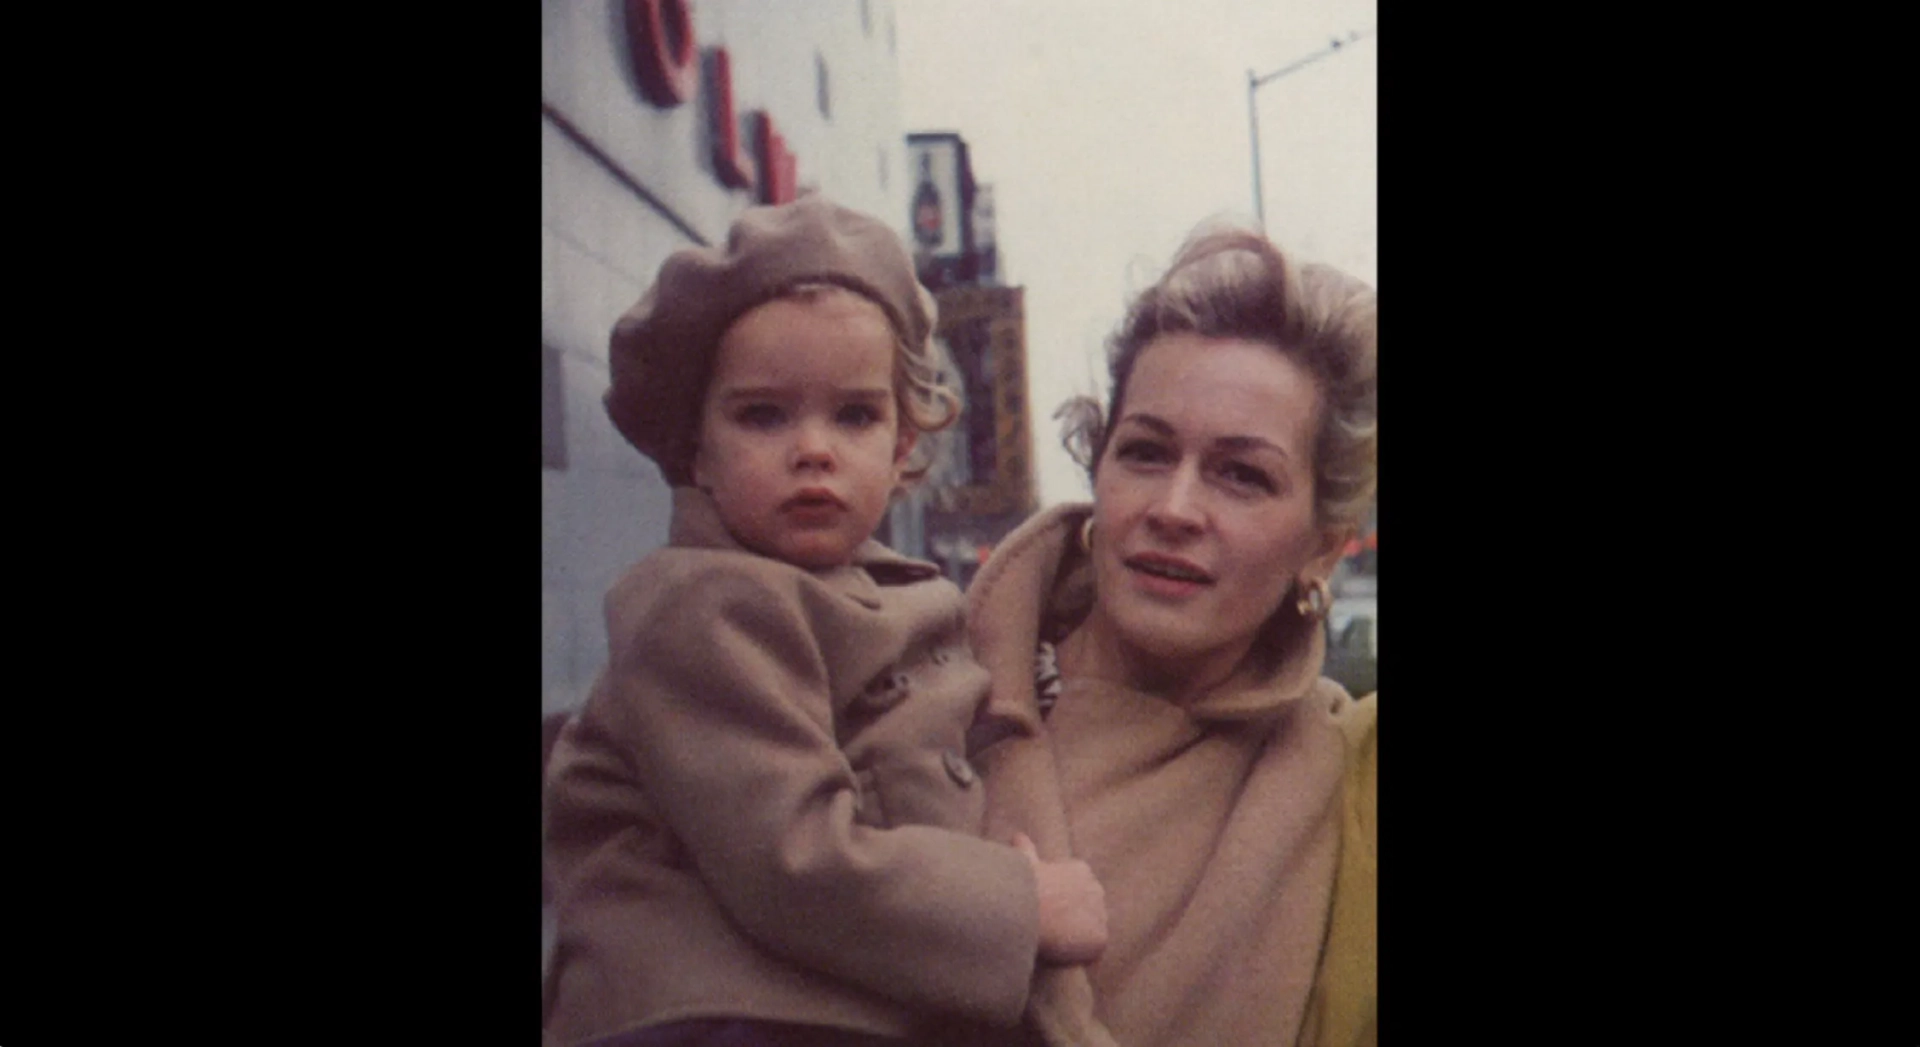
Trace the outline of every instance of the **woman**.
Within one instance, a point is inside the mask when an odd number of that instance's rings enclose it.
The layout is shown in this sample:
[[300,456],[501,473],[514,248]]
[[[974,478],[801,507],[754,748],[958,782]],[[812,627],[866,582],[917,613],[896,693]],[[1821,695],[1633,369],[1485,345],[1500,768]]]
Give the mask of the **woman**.
[[1111,344],[1112,398],[1104,414],[1090,400],[1068,405],[1070,447],[1091,470],[1094,504],[1048,509],[1004,540],[968,592],[973,639],[994,680],[992,709],[1007,734],[978,754],[989,788],[989,835],[1029,834],[1044,857],[1085,859],[1107,891],[1110,945],[1094,965],[1043,969],[1030,1002],[1031,1023],[1048,1043],[1278,1045],[1373,1042],[1373,733],[1375,696],[1357,700],[1321,675],[1329,578],[1370,503],[1376,478],[1375,294],[1362,283],[1325,266],[1295,267],[1260,235],[1231,230],[1196,233],[1162,279],[1137,297]]

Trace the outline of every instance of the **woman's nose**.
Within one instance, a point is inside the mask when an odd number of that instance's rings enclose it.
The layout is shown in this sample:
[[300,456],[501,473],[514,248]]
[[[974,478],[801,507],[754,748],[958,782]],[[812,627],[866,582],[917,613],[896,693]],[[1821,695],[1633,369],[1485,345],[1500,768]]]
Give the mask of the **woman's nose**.
[[1164,530],[1179,532],[1198,532],[1204,525],[1201,483],[1195,467],[1183,464],[1167,475],[1149,508],[1148,519],[1154,526]]

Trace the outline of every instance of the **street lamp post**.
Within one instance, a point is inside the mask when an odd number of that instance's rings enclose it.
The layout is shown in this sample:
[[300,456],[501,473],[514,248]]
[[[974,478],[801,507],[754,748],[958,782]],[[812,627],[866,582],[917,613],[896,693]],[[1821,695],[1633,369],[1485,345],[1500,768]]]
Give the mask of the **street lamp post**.
[[1252,69],[1248,69],[1248,99],[1250,126],[1253,192],[1256,216],[1263,231],[1265,226],[1260,169],[1260,154],[1256,94],[1258,88],[1338,51],[1346,45],[1357,41],[1370,34],[1359,31],[1350,31],[1345,38],[1332,37],[1328,47],[1299,59],[1276,71],[1259,77]]

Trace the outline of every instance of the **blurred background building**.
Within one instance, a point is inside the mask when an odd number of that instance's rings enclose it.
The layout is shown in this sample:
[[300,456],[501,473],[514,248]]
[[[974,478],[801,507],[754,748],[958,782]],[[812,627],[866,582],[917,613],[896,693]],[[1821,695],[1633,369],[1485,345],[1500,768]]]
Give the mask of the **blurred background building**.
[[955,132],[916,132],[907,136],[909,167],[914,173],[910,215],[917,270],[921,281],[934,292],[939,308],[936,339],[945,364],[947,383],[962,397],[964,410],[958,422],[941,436],[941,460],[924,485],[910,493],[904,518],[918,521],[922,532],[895,546],[937,562],[956,583],[966,587],[996,542],[1038,508],[1033,453],[1023,289],[1001,286],[991,187],[976,182],[965,140]]
[[1334,597],[1327,620],[1329,645],[1322,673],[1339,682],[1356,696],[1377,690],[1378,548],[1377,508],[1370,512],[1355,538],[1351,540],[1329,584]]

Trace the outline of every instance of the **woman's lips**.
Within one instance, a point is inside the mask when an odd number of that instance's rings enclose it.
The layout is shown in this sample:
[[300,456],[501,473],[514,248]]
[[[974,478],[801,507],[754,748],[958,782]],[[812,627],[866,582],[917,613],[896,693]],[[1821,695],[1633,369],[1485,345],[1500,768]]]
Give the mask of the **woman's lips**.
[[1177,557],[1154,553],[1142,553],[1125,559],[1123,563],[1129,570],[1139,587],[1150,593],[1178,597],[1191,595],[1215,583],[1214,576],[1193,562]]

